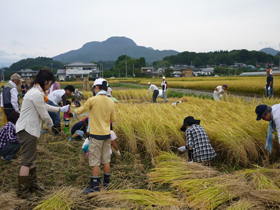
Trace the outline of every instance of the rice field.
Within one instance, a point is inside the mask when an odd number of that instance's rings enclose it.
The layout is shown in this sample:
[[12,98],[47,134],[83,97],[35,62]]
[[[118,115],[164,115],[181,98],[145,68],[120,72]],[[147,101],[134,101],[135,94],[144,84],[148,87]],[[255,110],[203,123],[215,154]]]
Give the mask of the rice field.
[[[265,148],[267,127],[269,123],[262,121],[256,121],[255,107],[260,104],[274,105],[280,102],[278,98],[268,99],[255,99],[248,101],[230,96],[219,102],[192,96],[183,96],[179,98],[168,98],[169,103],[163,103],[163,99],[159,98],[156,104],[151,103],[152,99],[152,94],[147,95],[147,89],[113,90],[113,96],[117,98],[120,103],[115,104],[117,119],[114,125],[114,130],[118,138],[116,142],[122,154],[121,158],[113,156],[111,164],[111,185],[108,191],[101,188],[101,193],[93,193],[86,196],[81,193],[89,184],[91,169],[88,165],[88,160],[81,148],[83,141],[69,142],[66,133],[54,136],[49,128],[45,127],[47,132],[40,137],[38,141],[37,163],[39,183],[46,186],[46,191],[42,194],[35,194],[39,200],[30,202],[16,198],[17,178],[21,160],[21,154],[11,163],[0,161],[0,209],[137,209],[271,209],[278,209],[280,205],[280,166],[277,136],[273,141],[273,147],[271,155]],[[211,163],[210,168],[198,163],[188,163],[186,159],[186,153],[179,152],[176,148],[186,144],[184,132],[180,131],[184,118],[189,115],[201,120],[201,124],[205,129],[218,156]],[[184,98],[187,102],[174,106],[170,104]],[[85,99],[92,97],[92,93],[84,90],[83,94]],[[77,119],[71,119],[70,127],[76,123]],[[218,77],[217,82],[226,83]],[[174,85],[181,82],[174,80]],[[205,79],[205,83],[212,82]]]

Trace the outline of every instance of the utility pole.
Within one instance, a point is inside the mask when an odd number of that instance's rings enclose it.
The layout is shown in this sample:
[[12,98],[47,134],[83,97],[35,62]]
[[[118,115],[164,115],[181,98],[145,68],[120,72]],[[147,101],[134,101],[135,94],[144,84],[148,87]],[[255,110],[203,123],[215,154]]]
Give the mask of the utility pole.
[[126,69],[126,79],[127,77],[127,61],[125,61]]

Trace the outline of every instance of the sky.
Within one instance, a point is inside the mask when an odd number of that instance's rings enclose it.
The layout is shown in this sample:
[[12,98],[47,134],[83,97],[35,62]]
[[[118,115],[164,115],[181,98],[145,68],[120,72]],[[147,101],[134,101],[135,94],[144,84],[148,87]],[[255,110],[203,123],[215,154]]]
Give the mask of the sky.
[[80,48],[86,43],[94,41],[104,41],[113,36],[123,36],[131,39],[139,46],[151,47],[160,50],[175,50],[179,52],[187,51],[196,52],[206,52],[224,50],[230,51],[236,49],[259,50],[263,48],[270,47],[276,50],[280,50],[280,0],[160,0],[0,0],[0,68],[7,66],[22,59],[40,57],[51,57]]

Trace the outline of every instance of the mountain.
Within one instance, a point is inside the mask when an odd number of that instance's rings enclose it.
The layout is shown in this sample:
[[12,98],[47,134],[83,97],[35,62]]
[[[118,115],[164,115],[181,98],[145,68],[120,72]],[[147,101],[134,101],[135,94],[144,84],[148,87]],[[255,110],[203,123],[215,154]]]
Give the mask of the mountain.
[[270,54],[274,56],[278,54],[276,53],[279,53],[280,51],[276,50],[272,48],[264,48],[258,51],[263,52],[264,52],[268,54]]
[[83,62],[87,62],[96,61],[94,62],[103,61],[116,61],[120,55],[126,55],[130,57],[135,58],[145,57],[146,62],[151,62],[164,59],[164,57],[172,55],[177,55],[179,52],[172,50],[162,50],[164,51],[155,50],[152,48],[147,48],[142,46],[138,46],[133,40],[125,37],[111,37],[105,41],[101,42],[95,41],[84,44],[80,49],[70,51],[53,57],[54,60],[60,61],[64,63],[68,63],[80,61]]

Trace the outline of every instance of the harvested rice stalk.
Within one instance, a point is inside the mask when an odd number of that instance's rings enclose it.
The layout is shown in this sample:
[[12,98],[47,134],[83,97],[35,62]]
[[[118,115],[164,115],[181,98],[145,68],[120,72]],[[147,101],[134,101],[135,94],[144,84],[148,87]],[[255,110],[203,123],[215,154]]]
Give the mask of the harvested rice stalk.
[[34,210],[69,210],[73,208],[74,204],[74,202],[78,200],[76,195],[80,195],[81,191],[74,188],[68,187],[64,187],[59,190],[60,191],[55,191],[54,193],[49,196],[48,196],[42,201],[41,201],[39,205],[34,208]]
[[126,190],[120,190],[102,191],[99,193],[95,193],[89,194],[89,197],[94,201],[100,202],[104,205],[108,205],[114,203],[122,204],[127,205],[142,205],[147,207],[151,206],[155,207],[174,206],[181,206],[182,204],[181,202],[170,193],[166,192],[161,192],[153,191],[138,189],[128,189]]
[[[255,201],[253,200],[244,199],[242,199],[240,200],[227,208],[225,209],[228,210],[243,210],[256,209],[257,206],[260,207],[259,204]],[[264,208],[264,206],[263,206],[260,208]]]

